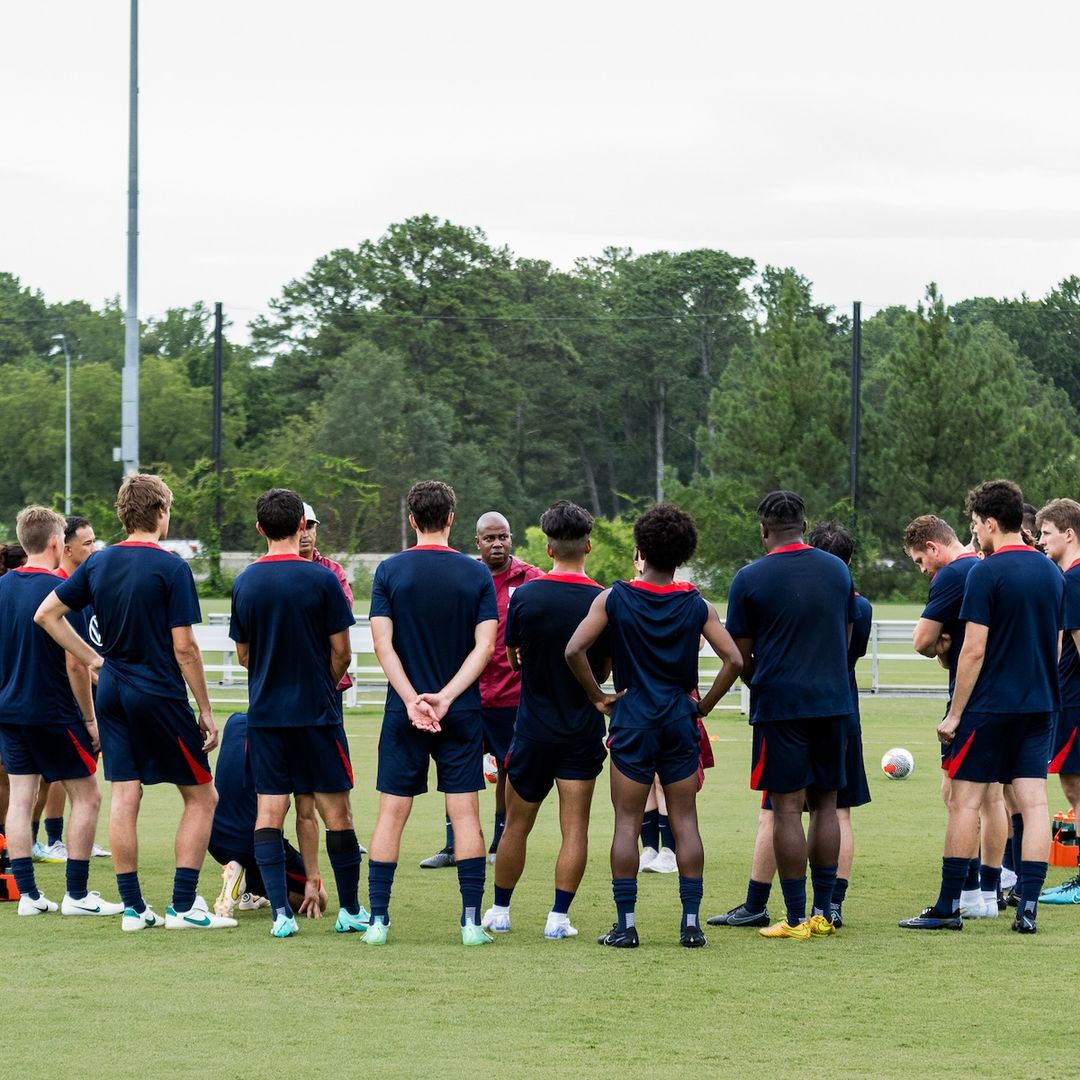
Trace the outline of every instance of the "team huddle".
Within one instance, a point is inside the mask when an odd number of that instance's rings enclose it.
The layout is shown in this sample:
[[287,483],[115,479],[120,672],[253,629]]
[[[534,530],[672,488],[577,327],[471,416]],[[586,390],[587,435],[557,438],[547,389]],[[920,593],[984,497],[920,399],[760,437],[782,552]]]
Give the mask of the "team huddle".
[[[288,938],[329,906],[319,869],[320,817],[338,901],[335,930],[384,946],[403,830],[433,764],[446,809],[447,845],[421,866],[457,868],[462,944],[483,945],[511,929],[511,905],[540,805],[556,789],[562,838],[545,938],[576,937],[569,912],[587,863],[589,819],[596,782],[608,757],[615,826],[610,858],[616,920],[598,943],[621,949],[640,945],[635,915],[638,870],[678,872],[681,946],[702,947],[703,854],[696,800],[710,756],[702,722],[741,676],[750,687],[751,787],[763,796],[746,900],[707,922],[789,941],[829,937],[840,929],[853,856],[851,809],[868,802],[854,670],[870,634],[871,608],[852,586],[852,537],[836,522],[807,529],[805,505],[792,491],[769,493],[758,508],[764,556],[742,568],[731,581],[726,626],[696,588],[675,576],[697,549],[693,518],[670,503],[651,507],[634,522],[637,576],[606,589],[586,575],[593,516],[572,502],[557,501],[540,518],[553,568],[546,573],[513,557],[509,523],[493,512],[477,522],[478,560],[448,546],[456,503],[452,487],[434,480],[413,485],[406,501],[417,544],[378,565],[369,609],[374,652],[389,684],[378,744],[378,814],[370,836],[367,908],[359,900],[362,855],[349,802],[354,780],[341,703],[351,661],[352,598],[342,569],[313,551],[314,511],[293,491],[273,488],[258,499],[255,518],[268,549],[233,584],[229,633],[249,678],[249,710],[227,719],[213,777],[208,755],[220,742],[193,626],[202,619],[190,567],[159,544],[168,532],[172,494],[158,476],[132,475],[117,493],[117,512],[128,538],[89,557],[58,582],[70,529],[64,518],[41,506],[26,507],[16,523],[26,562],[0,577],[0,753],[11,785],[5,832],[22,915],[119,916],[122,930],[235,928],[235,908],[267,908],[273,937]],[[935,575],[914,646],[949,667],[950,705],[939,726],[949,819],[940,898],[903,927],[961,929],[964,918],[998,915],[1010,808],[1018,932],[1034,933],[1049,844],[1046,783],[1048,761],[1074,806],[1080,794],[1080,661],[1072,634],[1080,631],[1080,514],[1080,504],[1056,499],[1037,518],[1047,559],[1022,534],[1024,500],[1016,485],[996,480],[971,491],[967,505],[981,562],[938,517],[918,518],[907,528],[904,547],[921,571]],[[138,817],[143,784],[174,783],[183,797],[172,897],[162,917],[146,902],[138,878]],[[35,884],[32,818],[41,783],[60,783],[71,801],[64,900],[50,901]],[[109,832],[120,902],[88,889],[99,796],[98,752],[112,790]],[[485,749],[499,762],[495,829],[489,849],[478,816]],[[212,906],[197,891],[206,852],[223,866],[222,891]],[[709,688],[699,694],[698,655],[706,641],[721,663]],[[766,903],[778,872],[786,917],[772,925]],[[489,858],[494,862],[494,902],[483,910]],[[295,808],[296,847],[284,838],[289,808]],[[1073,881],[1043,898],[1062,896],[1080,895]]]

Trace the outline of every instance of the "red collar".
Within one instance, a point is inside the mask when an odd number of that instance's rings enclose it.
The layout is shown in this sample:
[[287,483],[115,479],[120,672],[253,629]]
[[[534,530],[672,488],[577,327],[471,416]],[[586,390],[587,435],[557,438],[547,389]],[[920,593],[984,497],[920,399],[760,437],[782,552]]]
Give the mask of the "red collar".
[[1037,549],[1032,548],[1025,544],[1015,544],[1013,545],[1007,545],[997,549],[997,550],[991,554],[995,555],[1007,552],[1018,552],[1020,551],[1040,554]]
[[802,542],[797,542],[776,548],[766,554],[768,556],[783,553],[806,550],[810,549],[811,545]]
[[158,550],[165,550],[161,545],[155,542],[150,542],[126,540],[117,543],[114,547],[124,547],[147,548]]
[[556,572],[549,572],[534,580],[544,580],[567,583],[578,584],[583,584],[603,588],[600,584],[584,574]]
[[59,566],[55,572],[56,576],[60,577],[60,578],[65,580],[70,578],[70,576],[62,566]]
[[1079,565],[1080,565],[1080,558],[1078,558],[1066,568],[1064,572],[1067,573]]
[[298,555],[290,553],[283,553],[285,554],[265,555],[255,561],[261,563],[272,562],[300,561],[302,562],[307,561]]
[[456,550],[448,545],[430,544],[418,544],[403,550],[410,551],[451,551],[456,552]]
[[56,572],[40,567],[30,567],[25,565],[15,568],[15,573],[20,573],[29,574],[33,573],[40,574],[46,574],[52,576],[56,576]]
[[977,553],[970,551],[966,551],[956,557],[953,561],[957,561],[961,559],[970,558],[977,558]]
[[656,585],[637,578],[626,583],[631,587],[641,589],[645,591],[660,594],[696,591],[696,586],[689,582],[683,581],[674,581],[666,585]]

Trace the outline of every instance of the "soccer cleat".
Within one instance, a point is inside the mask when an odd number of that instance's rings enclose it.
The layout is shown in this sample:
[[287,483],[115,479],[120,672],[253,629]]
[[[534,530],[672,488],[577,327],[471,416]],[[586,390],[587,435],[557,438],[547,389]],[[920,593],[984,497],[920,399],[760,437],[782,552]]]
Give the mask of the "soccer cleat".
[[697,925],[689,926],[682,927],[680,931],[680,946],[687,948],[701,948],[707,945],[707,938]]
[[648,872],[665,874],[672,873],[677,873],[678,869],[675,852],[666,847],[662,847],[657,854],[656,858],[644,869]]
[[63,840],[58,840],[53,843],[45,847],[43,852],[45,857],[42,861],[53,863],[65,863],[68,859],[68,852]]
[[614,923],[611,930],[597,938],[598,944],[616,948],[638,948],[640,943],[637,929],[632,926],[625,929],[619,929],[618,924]]
[[1013,888],[1017,883],[1018,879],[1018,875],[1013,871],[1003,867],[1001,873],[1000,885],[1003,890],[1007,891]]
[[92,845],[91,858],[107,858],[111,857],[111,851],[103,848],[96,843]]
[[548,916],[543,935],[546,939],[556,940],[578,936],[578,930],[571,925],[568,915],[551,912]]
[[371,914],[361,905],[357,914],[353,915],[343,908],[339,910],[335,924],[335,931],[339,933],[365,933],[371,924]]
[[939,912],[933,907],[927,907],[919,915],[899,922],[899,927],[908,929],[923,930],[963,930],[963,918],[959,913],[955,915],[946,915]]
[[125,910],[124,904],[102,900],[100,892],[92,891],[80,899],[75,899],[65,893],[60,909],[63,916],[109,916],[122,915]]
[[121,929],[126,932],[133,932],[151,928],[161,928],[165,923],[163,917],[155,913],[147,905],[141,914],[130,908],[124,908]]
[[494,865],[496,861],[496,852],[490,850],[487,855],[487,860],[490,865]]
[[[961,916],[967,919],[975,919],[991,917],[981,894],[982,893],[974,894],[978,899],[969,898],[966,902],[962,900],[959,911]],[[996,901],[993,910],[993,917],[997,916]]]
[[58,864],[66,862],[67,856],[65,851],[62,858],[51,852],[56,845],[52,845],[47,847],[39,842],[35,842],[32,847],[32,858],[35,863],[52,864]]
[[17,912],[19,916],[35,916],[58,911],[58,904],[49,900],[42,894],[35,900],[25,893],[20,896]]
[[1035,934],[1037,931],[1037,925],[1034,916],[1020,912],[1018,912],[1011,925],[1011,929],[1016,932],[1023,934]]
[[982,918],[998,918],[999,910],[997,899],[997,895],[995,891],[982,892],[982,897],[984,910]]
[[246,911],[257,910],[270,907],[270,902],[267,897],[249,892],[244,892],[240,898],[238,906],[238,911]]
[[836,929],[833,923],[822,915],[812,915],[809,920],[810,931],[812,937],[823,937],[833,935]]
[[376,920],[373,918],[360,940],[365,944],[375,946],[381,946],[387,943],[388,930],[389,928],[388,924],[380,919]]
[[803,941],[809,940],[812,934],[810,923],[804,920],[793,927],[785,920],[772,926],[759,929],[759,935],[768,938],[784,938]]
[[462,945],[471,946],[485,945],[493,942],[494,938],[490,935],[481,927],[468,921],[465,925],[461,926],[461,935]]
[[456,862],[454,852],[452,848],[445,848],[435,854],[420,862],[419,866],[423,869],[433,869],[446,868],[454,866]]
[[1043,894],[1039,899],[1040,903],[1055,905],[1069,905],[1080,904],[1080,884],[1071,888],[1060,887],[1048,893]]
[[769,925],[770,920],[767,908],[759,912],[751,912],[744,904],[736,907],[723,914],[710,917],[707,921],[708,925],[746,927],[764,927]]
[[214,903],[214,910],[217,915],[223,917],[231,917],[235,907],[243,895],[246,873],[244,866],[236,861],[230,861],[222,866],[222,887]]
[[1039,899],[1042,901],[1057,894],[1062,893],[1072,894],[1080,885],[1080,875],[1065,881],[1060,885],[1045,890],[1041,895]]
[[282,913],[276,916],[270,932],[272,937],[279,938],[287,938],[295,935],[299,932],[299,927],[295,916],[287,916]]
[[841,909],[837,907],[833,907],[830,911],[829,920],[835,929],[840,929],[843,925],[843,921]]
[[495,933],[508,933],[511,929],[511,923],[509,909],[500,909],[493,906],[486,911],[481,920],[482,929]]
[[1019,894],[1015,886],[1009,888],[1005,896],[1006,902],[1009,907],[1018,907],[1020,900]]
[[651,864],[656,858],[658,854],[657,849],[650,847],[645,847],[641,852],[639,858],[639,864],[638,868],[639,872],[643,872],[648,869]]
[[166,928],[173,929],[210,929],[233,928],[239,925],[235,919],[211,914],[207,907],[206,902],[202,897],[197,896],[191,908],[182,912],[177,912],[171,905],[166,908],[165,921]]

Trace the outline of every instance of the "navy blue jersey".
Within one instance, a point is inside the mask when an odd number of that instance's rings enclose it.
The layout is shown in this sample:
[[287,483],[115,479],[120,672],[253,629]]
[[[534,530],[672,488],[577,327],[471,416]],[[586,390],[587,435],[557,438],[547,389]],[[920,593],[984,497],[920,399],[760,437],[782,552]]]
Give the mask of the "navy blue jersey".
[[1058,669],[1062,708],[1080,708],[1080,658],[1071,631],[1080,628],[1080,559],[1066,569],[1063,580],[1065,589],[1062,646]]
[[[374,578],[369,616],[384,616],[393,620],[393,646],[416,693],[437,693],[451,680],[475,645],[475,627],[481,622],[498,620],[495,592],[489,569],[481,562],[451,548],[438,545],[418,545],[380,562]],[[479,685],[475,683],[452,703],[450,714],[481,708]],[[392,686],[387,687],[386,712],[404,714],[405,706]]]
[[855,599],[855,610],[850,641],[848,649],[848,663],[853,710],[857,715],[859,711],[859,698],[855,672],[857,660],[866,655],[871,630],[873,615],[872,606],[866,598],[856,592]]
[[689,695],[697,689],[700,636],[709,614],[709,606],[694,587],[683,581],[659,587],[637,580],[630,582],[616,581],[608,595],[605,608],[609,623],[615,689],[627,691],[614,705],[611,728],[648,728],[697,714],[697,702]]
[[43,629],[34,623],[34,616],[39,606],[53,591],[57,583],[56,575],[46,569],[21,567],[0,577],[0,724],[52,724],[81,722],[81,715],[72,692],[67,674],[65,652]]
[[340,699],[331,672],[330,636],[351,627],[356,621],[336,575],[325,567],[292,554],[263,556],[244,570],[233,583],[229,635],[234,641],[248,645],[249,698],[248,721],[251,727],[299,727],[340,724]]
[[71,610],[80,612],[92,605],[100,640],[99,650],[116,679],[144,693],[188,700],[185,684],[173,650],[171,629],[200,623],[201,613],[192,573],[185,560],[153,543],[125,541],[91,555],[68,580],[60,583],[56,590],[58,598]]
[[[603,587],[583,575],[550,573],[519,586],[510,599],[505,630],[506,645],[520,649],[522,668],[521,693],[513,731],[534,739],[555,742],[575,741],[590,736],[603,737],[604,718],[591,703],[565,660],[566,645]],[[587,653],[594,676],[600,681],[610,649],[606,630]]]
[[229,717],[224,727],[214,769],[214,780],[218,795],[218,801],[214,816],[211,845],[235,848],[246,851],[253,849],[253,835],[257,814],[257,795],[247,753],[248,719],[246,713],[236,713]]
[[1057,665],[1059,631],[1063,624],[1065,587],[1060,569],[1042,553],[1025,545],[1007,545],[974,566],[968,574],[961,614],[962,619],[988,627],[986,651],[980,673],[966,708],[979,713],[1037,713],[1057,710],[1060,702]]
[[967,575],[979,561],[973,552],[960,555],[950,563],[936,572],[931,580],[927,602],[920,617],[942,624],[942,633],[950,635],[951,642],[948,660],[949,682],[949,694],[954,692],[957,663],[964,642],[965,623],[960,617]]
[[737,572],[729,590],[726,626],[733,638],[753,639],[750,723],[846,715],[852,710],[848,659],[848,624],[856,620],[856,598],[849,569],[840,558],[802,543],[782,546]]

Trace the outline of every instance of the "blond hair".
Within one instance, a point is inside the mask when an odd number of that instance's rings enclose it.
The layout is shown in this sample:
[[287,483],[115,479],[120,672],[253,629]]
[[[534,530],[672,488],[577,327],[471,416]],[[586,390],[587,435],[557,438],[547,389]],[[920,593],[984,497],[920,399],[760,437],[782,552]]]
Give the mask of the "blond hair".
[[16,532],[20,544],[28,555],[42,554],[46,549],[52,536],[57,535],[64,536],[65,520],[63,516],[45,507],[38,505],[30,505],[20,511],[16,520]]

